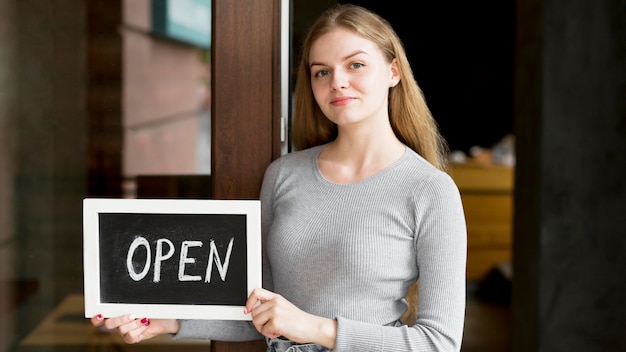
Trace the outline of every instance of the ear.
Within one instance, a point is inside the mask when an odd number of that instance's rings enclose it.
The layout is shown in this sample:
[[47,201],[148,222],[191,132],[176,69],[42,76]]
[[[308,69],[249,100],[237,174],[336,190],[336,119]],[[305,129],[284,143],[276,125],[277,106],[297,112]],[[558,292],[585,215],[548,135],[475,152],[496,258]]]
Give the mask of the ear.
[[398,68],[398,63],[396,58],[394,58],[391,63],[390,68],[391,74],[390,87],[395,87],[400,81],[401,80],[399,66]]

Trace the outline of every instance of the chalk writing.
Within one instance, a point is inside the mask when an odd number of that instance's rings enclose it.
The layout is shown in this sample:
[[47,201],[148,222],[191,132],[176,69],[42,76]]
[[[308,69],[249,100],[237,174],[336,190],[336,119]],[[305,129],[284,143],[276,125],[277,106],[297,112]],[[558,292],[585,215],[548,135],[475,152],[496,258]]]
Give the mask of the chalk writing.
[[[130,245],[128,251],[126,258],[126,265],[128,273],[132,280],[139,281],[143,280],[149,272],[151,265],[151,261],[152,255],[150,245],[147,239],[141,236],[137,236]],[[223,264],[214,240],[210,240],[208,258],[204,282],[209,283],[211,282],[213,264],[214,262],[222,281],[226,280],[232,249],[234,242],[234,238],[230,238]],[[202,281],[201,275],[189,275],[185,273],[185,268],[187,264],[195,264],[197,258],[189,256],[189,248],[203,246],[203,241],[188,241],[186,240],[181,242],[181,247],[178,265],[178,281]],[[161,271],[162,263],[168,260],[173,256],[175,249],[173,242],[165,238],[161,238],[156,241],[156,247],[154,259],[154,265],[153,282],[158,283],[161,278]],[[142,247],[146,252],[145,260],[142,271],[137,273],[135,269],[134,260],[136,251]],[[164,245],[167,245],[167,253],[164,254]]]

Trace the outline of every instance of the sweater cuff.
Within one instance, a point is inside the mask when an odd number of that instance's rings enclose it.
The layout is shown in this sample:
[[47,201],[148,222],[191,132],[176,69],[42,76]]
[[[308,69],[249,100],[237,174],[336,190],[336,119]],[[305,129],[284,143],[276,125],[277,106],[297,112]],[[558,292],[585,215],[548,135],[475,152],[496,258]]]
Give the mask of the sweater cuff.
[[[337,323],[337,335],[335,345],[333,352],[355,351],[380,350],[382,349],[383,335],[380,328],[376,328],[370,324],[347,319],[342,317],[336,317]],[[372,344],[379,344],[379,349],[373,348]]]

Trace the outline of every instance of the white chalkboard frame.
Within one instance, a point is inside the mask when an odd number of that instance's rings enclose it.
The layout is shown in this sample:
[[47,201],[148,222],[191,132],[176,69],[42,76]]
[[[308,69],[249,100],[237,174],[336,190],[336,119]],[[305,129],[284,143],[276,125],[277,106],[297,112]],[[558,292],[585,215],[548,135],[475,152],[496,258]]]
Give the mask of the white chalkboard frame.
[[247,231],[247,286],[249,295],[254,287],[262,287],[260,200],[218,200],[196,199],[124,199],[102,198],[84,198],[83,203],[83,233],[85,317],[90,318],[98,314],[109,317],[131,314],[137,317],[172,319],[209,319],[232,320],[251,320],[251,314],[244,314],[244,306],[190,304],[190,305],[107,303],[101,302],[100,291],[99,213],[177,214],[245,214]]

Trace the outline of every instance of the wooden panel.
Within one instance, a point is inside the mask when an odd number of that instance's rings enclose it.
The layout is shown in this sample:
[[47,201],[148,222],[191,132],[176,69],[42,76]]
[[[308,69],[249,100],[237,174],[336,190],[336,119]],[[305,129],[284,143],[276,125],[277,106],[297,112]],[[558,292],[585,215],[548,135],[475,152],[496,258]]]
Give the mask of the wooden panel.
[[453,165],[450,172],[460,190],[465,212],[468,234],[467,279],[471,281],[481,280],[498,264],[511,261],[512,253],[513,201],[514,169],[510,167],[475,162]]
[[468,257],[467,276],[468,280],[477,280],[484,279],[489,272],[499,264],[505,262],[510,262],[512,258],[512,254],[510,246],[502,247],[477,247],[471,248],[468,252]]
[[512,241],[512,226],[513,204],[513,198],[511,194],[462,194],[462,200],[464,205],[469,235],[468,242],[469,247],[480,245],[495,245],[510,246]]
[[279,57],[280,47],[278,22],[280,15],[279,1],[254,0],[243,2],[220,0],[213,2],[213,13],[212,78],[212,159],[213,191],[214,197],[220,199],[243,198],[258,198],[260,187],[265,169],[273,159],[280,155],[279,125],[280,119],[280,74]]
[[[212,191],[214,199],[258,199],[262,179],[266,168],[280,153],[280,0],[253,0],[245,1],[213,0],[212,18],[213,24],[211,83],[212,99]],[[247,342],[211,341],[211,352],[257,352],[266,351],[267,347],[264,340]]]
[[118,197],[122,195],[122,103],[121,99],[122,77],[122,41],[117,30],[121,22],[121,0],[89,0],[86,5],[87,13],[87,68],[88,74],[87,87],[88,143],[87,158],[88,156],[87,184],[89,196],[99,196]]
[[463,191],[470,191],[475,192],[479,191],[494,192],[502,192],[509,193],[512,191],[514,183],[514,169],[510,167],[501,166],[489,164],[488,165],[471,162],[453,165],[449,172],[455,180],[459,188]]

